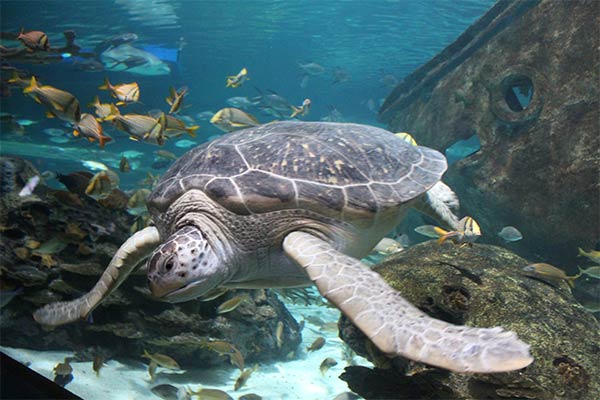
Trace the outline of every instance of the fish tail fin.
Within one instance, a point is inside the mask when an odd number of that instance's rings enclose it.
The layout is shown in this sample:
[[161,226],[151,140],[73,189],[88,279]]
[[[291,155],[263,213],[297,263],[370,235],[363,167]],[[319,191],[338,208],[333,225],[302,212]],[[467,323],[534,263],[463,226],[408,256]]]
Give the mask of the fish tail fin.
[[291,106],[291,107],[293,111],[291,115],[290,114],[290,118],[293,118],[297,116],[303,110],[300,108],[295,106]]
[[577,274],[573,276],[568,276],[566,279],[566,280],[568,284],[571,288],[574,288],[575,285],[574,282],[576,280],[581,276],[582,276],[582,269],[579,267],[578,267],[580,272]]
[[109,90],[111,87],[111,85],[107,77],[106,78],[105,76],[103,85],[99,86],[98,89],[103,90]]
[[35,76],[32,76],[30,81],[30,85],[23,90],[24,95],[33,91],[40,86],[39,85],[36,80]]
[[586,253],[582,248],[578,247],[578,256],[586,256]]
[[11,77],[12,78],[9,78],[7,82],[10,83],[14,83],[18,82],[20,78],[17,72],[15,71],[13,71]]
[[171,106],[172,104],[173,106],[173,100],[171,96],[169,96],[165,98],[166,103]]
[[147,351],[146,349],[142,350],[145,352],[141,355],[142,358],[146,358],[150,359],[150,355]]
[[100,148],[104,148],[104,147],[106,143],[111,141],[113,139],[108,136],[106,136],[100,135],[98,139]]
[[437,226],[436,226],[432,229],[434,229],[434,232],[440,236],[443,236],[449,234],[450,232],[443,229]]
[[193,138],[197,137],[196,136],[196,129],[197,131],[200,127],[199,125],[195,125],[190,127],[185,128],[186,132]]
[[114,104],[110,104],[110,113],[104,119],[104,120],[109,121],[115,120],[116,116],[120,115],[120,111],[119,110]]
[[88,104],[88,107],[94,107],[100,104],[100,100],[98,96],[96,95],[92,101],[92,102]]
[[[442,235],[438,238],[437,243],[441,245],[442,244],[447,240],[452,237],[456,236],[459,232],[453,231],[447,232],[442,229],[438,227],[435,227],[434,229],[436,233],[440,233]],[[446,232],[442,234],[441,232]]]

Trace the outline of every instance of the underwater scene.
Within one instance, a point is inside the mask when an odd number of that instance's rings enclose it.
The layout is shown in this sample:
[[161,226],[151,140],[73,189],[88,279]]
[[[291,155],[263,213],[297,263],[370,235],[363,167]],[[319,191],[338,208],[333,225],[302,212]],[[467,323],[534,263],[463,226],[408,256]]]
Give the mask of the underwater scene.
[[311,400],[394,399],[600,399],[600,52],[600,2],[595,0],[199,1],[186,0],[24,1],[0,1],[0,365],[2,398],[220,400],[294,399]]

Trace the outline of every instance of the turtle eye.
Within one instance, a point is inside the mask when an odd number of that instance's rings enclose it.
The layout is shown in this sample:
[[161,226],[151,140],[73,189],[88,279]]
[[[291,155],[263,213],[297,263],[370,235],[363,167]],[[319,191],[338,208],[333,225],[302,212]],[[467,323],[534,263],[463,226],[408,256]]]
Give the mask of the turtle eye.
[[168,273],[174,267],[174,263],[172,257],[168,259],[165,264],[165,269]]

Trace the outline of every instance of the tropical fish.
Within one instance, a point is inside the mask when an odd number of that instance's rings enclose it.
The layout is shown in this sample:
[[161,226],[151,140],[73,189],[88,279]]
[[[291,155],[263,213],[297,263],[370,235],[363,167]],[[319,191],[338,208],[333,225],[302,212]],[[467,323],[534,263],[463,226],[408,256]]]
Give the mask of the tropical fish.
[[441,233],[438,242],[440,244],[444,243],[449,238],[454,244],[467,245],[472,245],[482,234],[478,223],[471,217],[468,216],[461,219],[458,224],[457,230],[448,232],[439,227],[435,227],[435,231]]
[[20,75],[18,71],[13,71],[11,76],[12,77],[7,80],[8,83],[19,87],[23,89],[29,86],[31,77],[26,74],[24,75]]
[[[239,96],[241,97],[233,97],[226,99],[226,103],[232,107],[243,109],[244,108],[248,108],[257,105],[258,103],[253,101],[247,97],[243,97]],[[210,112],[206,112],[208,117],[207,119],[209,119],[215,114],[213,113],[209,111]],[[198,113],[197,117],[200,115]],[[210,113],[210,115],[207,114]],[[197,118],[200,119],[202,118]]]
[[113,85],[109,82],[108,78],[105,77],[103,85],[99,86],[99,89],[104,90],[108,90],[112,96],[120,101],[115,104],[120,105],[124,105],[135,102],[139,102],[140,91],[139,86],[137,82],[121,84]]
[[152,152],[158,157],[170,160],[176,160],[178,157],[173,153],[169,151],[160,149]]
[[228,342],[224,341],[211,341],[204,339],[201,343],[201,347],[207,348],[221,355],[228,355],[232,364],[237,366],[240,370],[244,370],[244,364],[245,362],[243,356],[239,350],[234,346]]
[[97,354],[94,358],[92,367],[97,376],[99,376],[100,371],[103,366],[105,362],[105,357],[101,355]]
[[71,374],[73,371],[72,366],[71,368],[70,361],[73,359],[69,357],[66,357],[63,363],[59,363],[54,367],[53,371],[55,375],[60,375],[65,376]]
[[180,392],[181,394],[180,389],[172,385],[168,384],[163,384],[152,387],[150,390],[155,394],[165,400],[181,400]]
[[23,197],[32,195],[35,189],[39,183],[40,182],[40,178],[39,174],[29,178],[29,179],[19,193],[19,197]]
[[189,134],[192,137],[196,137],[196,130],[199,129],[199,125],[186,126],[185,122],[169,114],[165,114],[159,110],[154,111],[150,111],[149,114],[152,117],[158,119],[163,115],[165,115],[166,126],[165,127],[166,132],[164,133],[169,137],[176,137],[180,136],[185,133]]
[[108,170],[109,168],[104,163],[91,160],[82,160],[82,165],[89,169],[93,171],[97,171]]
[[51,118],[55,117],[73,124],[79,122],[81,115],[79,101],[71,94],[67,92],[48,85],[41,86],[37,83],[36,79],[33,75],[30,81],[30,85],[23,90],[23,94],[29,94],[37,102],[45,106],[47,110],[46,115]]
[[282,321],[278,321],[276,329],[276,342],[277,348],[281,348],[283,343],[283,335],[284,325]]
[[584,269],[578,267],[579,271],[579,275],[586,275],[592,278],[599,279],[600,279],[600,266],[594,266]]
[[564,271],[546,263],[535,263],[523,267],[523,271],[529,274],[554,281],[566,281],[570,287],[574,287],[574,281],[581,276],[581,273],[573,276],[567,276]]
[[220,305],[217,309],[217,313],[219,314],[223,314],[235,310],[242,302],[249,301],[250,299],[247,293],[242,295],[239,295],[227,300]]
[[311,345],[307,347],[307,351],[315,351],[321,349],[324,345],[326,341],[324,337],[318,337]]
[[216,113],[209,121],[223,131],[228,132],[260,125],[257,119],[253,116],[241,110],[234,108],[223,108]]
[[95,97],[92,102],[87,106],[92,107],[94,107],[95,113],[97,117],[100,122],[103,122],[105,118],[109,116],[111,113],[111,104],[109,103],[101,103],[98,96],[95,96]]
[[523,237],[520,231],[516,228],[512,226],[506,226],[502,228],[500,232],[498,232],[498,236],[505,240],[507,242],[512,242],[521,240]]
[[154,381],[155,375],[156,377],[156,372],[158,365],[155,361],[151,361],[148,367],[148,372],[150,376],[151,381]]
[[99,122],[95,119],[93,115],[87,113],[83,113],[79,122],[75,126],[73,133],[76,137],[80,135],[88,139],[88,141],[93,142],[97,140],[100,148],[104,148],[105,144],[106,143],[112,140],[110,137],[103,135],[103,129]]
[[147,212],[146,202],[148,197],[150,193],[149,189],[142,188],[135,191],[129,199],[127,205],[127,210],[129,214],[134,215],[140,215]]
[[582,248],[578,248],[579,254],[578,252],[578,256],[582,256],[587,258],[596,263],[600,264],[600,251],[596,250],[591,250],[588,252],[584,251]]
[[442,235],[441,234],[439,230],[441,228],[431,225],[424,225],[417,227],[413,230],[422,235],[432,238],[438,238]]
[[252,373],[258,369],[258,365],[256,364],[251,368],[249,368],[242,371],[236,381],[234,385],[234,391],[238,390],[245,385]]
[[44,32],[40,31],[30,31],[26,33],[22,29],[16,39],[22,42],[29,50],[33,51],[40,50],[47,51],[49,48],[49,41],[47,36]]
[[312,62],[304,64],[298,63],[298,65],[304,74],[310,76],[317,76],[322,74],[325,72],[325,68],[322,66],[316,63]]
[[137,114],[127,114],[121,115],[113,105],[110,115],[105,120],[111,120],[117,128],[129,134],[131,139],[137,141],[144,141],[155,144],[163,145],[166,138],[164,134],[166,123],[166,117],[164,113],[157,119],[149,116]]
[[226,87],[229,87],[236,88],[240,86],[247,80],[249,80],[247,69],[244,67],[237,75],[233,76],[228,76],[227,79]]
[[110,195],[112,191],[118,187],[119,183],[119,179],[118,175],[114,172],[110,170],[102,171],[95,174],[90,181],[85,191],[85,194],[97,200],[106,198]]
[[193,141],[187,139],[183,139],[176,142],[175,141],[175,146],[179,148],[188,148],[197,145],[197,143]]
[[117,46],[114,46],[105,50],[100,54],[100,58],[106,69],[114,71],[126,71],[130,73],[147,76],[154,76],[167,75],[171,72],[170,68],[167,64],[150,52],[136,48],[128,43],[124,43]]
[[336,360],[332,358],[327,358],[323,360],[319,368],[322,375],[324,376],[329,369],[334,366],[338,364]]
[[170,87],[170,95],[166,98],[166,102],[171,106],[168,114],[175,114],[179,112],[183,103],[183,99],[185,95],[189,92],[187,87],[183,87],[176,91],[174,87]]
[[175,370],[179,370],[181,369],[178,363],[172,358],[166,355],[158,353],[151,354],[144,350],[144,354],[140,357],[146,358],[157,364],[157,365],[168,369]]
[[[196,118],[199,120],[210,120],[213,116],[216,113],[206,110],[208,111],[203,111],[196,114]],[[237,107],[236,105],[230,104],[231,105],[235,107]]]
[[72,193],[82,195],[80,194],[84,194],[89,182],[93,176],[93,174],[87,171],[79,171],[65,175],[58,173],[57,176],[57,180],[60,182]]
[[399,133],[395,133],[394,135],[399,138],[406,142],[415,146],[417,145],[417,143],[411,134],[404,132],[397,132]]
[[299,115],[301,116],[305,116],[309,113],[311,105],[311,100],[307,98],[303,102],[301,106],[297,107],[292,105],[291,107],[293,111],[291,115],[290,114],[290,118],[294,118]]
[[192,396],[197,396],[203,400],[235,400],[225,392],[221,390],[217,389],[200,388],[199,390],[193,391],[190,389],[187,390],[187,393]]
[[33,255],[57,254],[59,253],[67,247],[67,243],[57,236],[56,236],[41,244],[40,246],[32,250]]
[[131,168],[130,162],[129,162],[128,158],[123,156],[120,161],[119,166],[119,170],[124,173],[130,172]]
[[278,118],[285,118],[288,114],[291,107],[290,103],[284,98],[282,96],[271,90],[268,90],[269,94],[264,94],[261,90],[256,87],[255,88],[260,94],[260,96],[250,99],[255,103],[264,111]]
[[381,254],[388,255],[396,253],[402,251],[404,248],[399,242],[393,239],[389,238],[382,238],[372,250]]

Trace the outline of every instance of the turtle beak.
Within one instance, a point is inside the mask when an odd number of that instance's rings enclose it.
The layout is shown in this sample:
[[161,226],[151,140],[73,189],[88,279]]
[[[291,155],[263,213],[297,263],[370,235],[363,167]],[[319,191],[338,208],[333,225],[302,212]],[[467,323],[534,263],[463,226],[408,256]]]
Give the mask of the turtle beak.
[[167,296],[168,294],[184,287],[188,284],[186,279],[186,275],[184,271],[178,271],[177,258],[173,253],[166,256],[163,252],[158,252],[148,261],[148,275],[149,287],[153,296],[160,299]]

